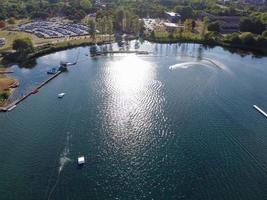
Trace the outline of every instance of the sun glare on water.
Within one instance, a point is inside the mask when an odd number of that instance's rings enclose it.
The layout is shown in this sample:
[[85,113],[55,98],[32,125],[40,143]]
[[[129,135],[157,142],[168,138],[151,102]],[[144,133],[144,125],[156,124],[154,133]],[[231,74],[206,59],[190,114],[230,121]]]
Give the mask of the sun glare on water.
[[153,72],[151,63],[150,63],[135,55],[129,55],[111,64],[111,77],[114,82],[115,87],[122,93],[130,94],[138,91],[142,89],[147,82],[148,81],[152,78]]

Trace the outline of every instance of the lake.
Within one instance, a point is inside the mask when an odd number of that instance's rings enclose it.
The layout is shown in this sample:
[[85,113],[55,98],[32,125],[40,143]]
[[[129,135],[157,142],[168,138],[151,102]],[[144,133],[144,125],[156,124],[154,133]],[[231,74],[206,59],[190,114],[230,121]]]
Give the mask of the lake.
[[[120,54],[95,57],[85,56],[89,53],[88,46],[62,51],[41,57],[29,68],[21,68],[15,65],[10,68],[15,71],[14,76],[20,80],[20,86],[11,98],[16,99],[50,76],[45,73],[61,61],[73,61],[79,53],[79,63],[60,75],[45,86],[36,94],[31,96],[19,105],[12,112],[0,113],[0,199],[10,200],[25,199],[29,200],[70,199],[80,200],[91,199],[149,199],[236,200],[267,199],[267,119],[253,108],[254,103],[267,112],[267,58],[258,58],[251,55],[242,55],[230,52],[220,47],[206,48],[197,44],[158,44],[143,42],[138,49],[150,51],[149,55]],[[81,168],[77,166],[77,158],[84,154],[87,163]],[[57,99],[57,93],[66,92],[65,98]],[[132,41],[127,48],[134,49],[136,42]],[[112,49],[119,49],[114,43]]]

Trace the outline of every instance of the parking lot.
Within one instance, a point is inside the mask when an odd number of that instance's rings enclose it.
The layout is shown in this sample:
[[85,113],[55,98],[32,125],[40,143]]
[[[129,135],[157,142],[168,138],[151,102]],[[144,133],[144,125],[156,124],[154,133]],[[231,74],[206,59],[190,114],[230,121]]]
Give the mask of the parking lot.
[[63,23],[55,21],[35,21],[33,22],[21,25],[20,24],[16,30],[34,34],[38,37],[41,38],[57,38],[68,37],[81,36],[88,35],[89,33],[89,29],[88,27],[81,24],[67,23]]

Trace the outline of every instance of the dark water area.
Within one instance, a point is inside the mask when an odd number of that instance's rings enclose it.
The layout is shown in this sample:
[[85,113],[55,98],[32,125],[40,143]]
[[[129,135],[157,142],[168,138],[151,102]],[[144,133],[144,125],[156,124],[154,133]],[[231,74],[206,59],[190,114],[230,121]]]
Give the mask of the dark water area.
[[[145,42],[140,45],[140,50],[150,51],[150,55],[117,54],[92,58],[87,56],[89,47],[82,47],[59,52],[38,58],[33,68],[21,68],[15,65],[10,68],[15,71],[14,76],[20,80],[20,86],[13,97],[15,99],[49,77],[45,72],[58,64],[62,60],[72,62],[80,51],[79,63],[69,68],[68,72],[63,73],[44,87],[36,94],[31,96],[11,112],[0,113],[0,199],[8,200],[27,199],[31,200],[42,199],[78,199],[173,199],[212,200],[216,199],[235,200],[267,199],[267,119],[252,107],[254,103],[267,112],[267,58],[256,58],[249,55],[243,56],[226,51],[219,47],[208,49],[196,44],[156,44]],[[77,168],[77,158],[80,154],[86,157],[86,164],[81,168]],[[57,93],[66,92],[65,98],[57,99]],[[134,49],[136,43],[131,41],[129,49]],[[119,49],[114,43],[113,49]]]

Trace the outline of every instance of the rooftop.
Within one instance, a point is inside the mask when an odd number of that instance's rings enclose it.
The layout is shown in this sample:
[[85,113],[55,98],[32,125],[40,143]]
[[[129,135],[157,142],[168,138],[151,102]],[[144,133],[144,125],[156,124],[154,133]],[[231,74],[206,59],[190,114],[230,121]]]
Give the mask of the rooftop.
[[174,23],[165,22],[164,24],[166,27],[177,28],[178,28],[178,25]]
[[171,12],[165,12],[166,14],[171,16],[172,17],[176,17],[176,16],[180,17],[180,14],[179,13]]

